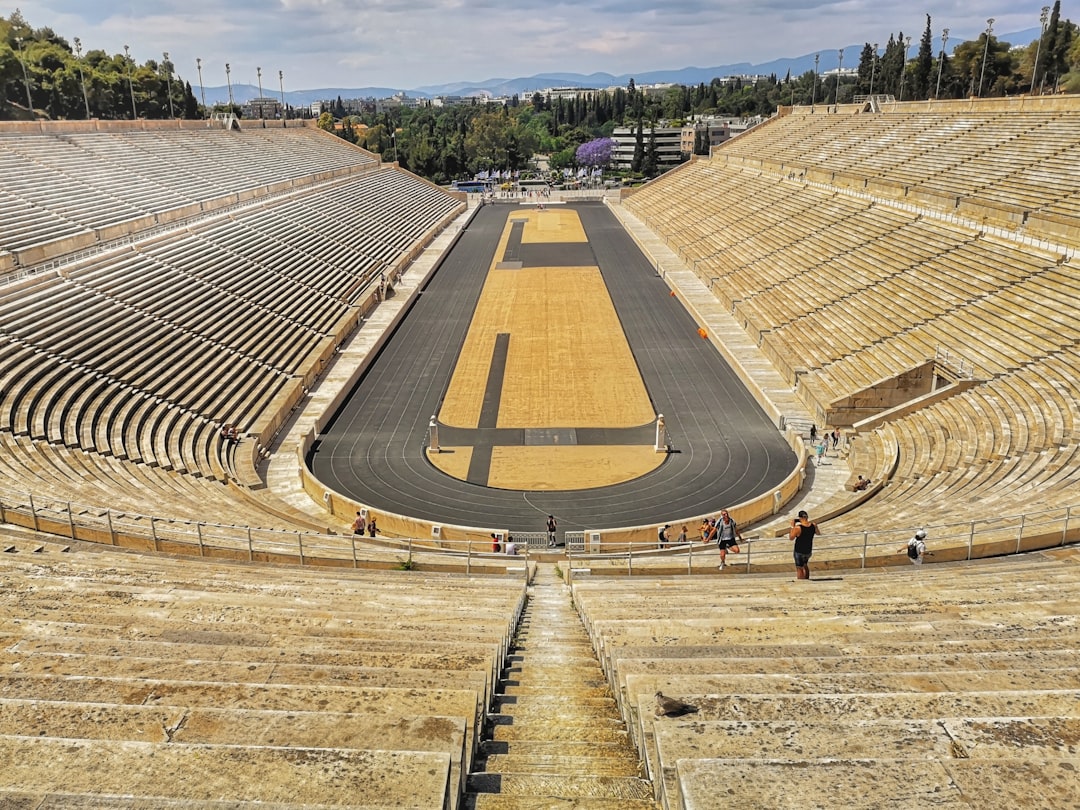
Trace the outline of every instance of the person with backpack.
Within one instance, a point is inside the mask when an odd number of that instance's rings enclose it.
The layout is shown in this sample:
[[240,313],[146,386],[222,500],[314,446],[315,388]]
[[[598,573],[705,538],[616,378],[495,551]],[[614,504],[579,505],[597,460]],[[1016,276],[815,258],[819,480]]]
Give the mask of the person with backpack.
[[925,540],[927,534],[924,529],[918,529],[904,548],[900,549],[898,553],[906,552],[908,557],[912,564],[917,566],[922,565],[924,557],[931,553],[927,551]]
[[720,554],[720,563],[718,567],[721,572],[725,567],[727,554],[729,549],[734,553],[740,553],[738,542],[743,542],[743,538],[735,520],[731,518],[728,510],[722,509],[720,519],[716,524],[716,537]]

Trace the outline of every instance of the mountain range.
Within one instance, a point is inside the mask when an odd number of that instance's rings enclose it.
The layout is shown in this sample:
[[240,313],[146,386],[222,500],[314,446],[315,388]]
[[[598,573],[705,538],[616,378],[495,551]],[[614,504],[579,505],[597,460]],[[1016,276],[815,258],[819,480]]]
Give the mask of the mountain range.
[[[439,96],[453,96],[526,97],[537,91],[553,87],[603,88],[627,85],[631,78],[639,85],[662,83],[693,85],[710,82],[714,78],[731,76],[774,75],[781,80],[790,72],[795,77],[814,69],[814,56],[820,55],[818,70],[822,73],[836,70],[838,63],[838,50],[831,49],[755,64],[745,62],[707,67],[690,67],[617,75],[606,73],[581,74],[556,72],[516,78],[492,78],[478,82],[460,81],[407,89],[386,87],[328,88],[289,91],[284,94],[286,103],[295,107],[306,106],[320,100],[363,98],[386,98],[400,92],[414,98],[433,98]],[[1039,27],[997,36],[997,40],[1011,43],[1015,47],[1025,47],[1040,35]],[[234,101],[241,103],[258,96],[258,87],[239,83],[232,88]],[[205,87],[207,102],[211,104],[228,102],[228,88],[222,87]],[[863,44],[844,46],[845,64],[850,69],[857,65]],[[271,97],[279,97],[269,88],[264,88],[264,94]],[[911,57],[918,46],[913,41]],[[958,45],[964,39],[953,39]]]

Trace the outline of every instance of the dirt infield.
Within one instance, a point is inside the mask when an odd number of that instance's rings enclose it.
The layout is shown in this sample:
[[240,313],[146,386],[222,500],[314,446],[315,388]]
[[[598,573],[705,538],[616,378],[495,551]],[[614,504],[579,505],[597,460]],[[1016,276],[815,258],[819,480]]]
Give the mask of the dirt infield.
[[[656,415],[598,265],[561,266],[532,263],[559,258],[559,245],[588,243],[577,210],[559,208],[518,212],[508,218],[438,416],[441,424],[464,429],[498,428],[526,430],[525,446],[492,444],[485,480],[471,462],[477,456],[471,446],[452,446],[430,456],[432,463],[448,475],[498,488],[540,490],[577,489],[606,486],[635,478],[657,468],[664,458],[653,451],[652,443],[617,447],[579,444],[575,428],[634,428],[653,423]],[[485,424],[485,402],[494,412],[494,424]],[[527,244],[535,248],[527,251],[516,249]],[[467,452],[470,464],[461,462]]]

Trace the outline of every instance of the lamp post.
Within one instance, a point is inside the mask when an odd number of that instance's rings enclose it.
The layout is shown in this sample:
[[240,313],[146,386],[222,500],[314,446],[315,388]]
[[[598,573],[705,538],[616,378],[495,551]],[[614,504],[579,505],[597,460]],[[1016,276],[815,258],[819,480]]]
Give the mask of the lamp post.
[[941,53],[939,61],[939,66],[935,94],[935,99],[940,99],[940,88],[943,64],[945,59],[945,50],[949,35],[949,28],[944,28],[942,32],[942,42]]
[[980,75],[977,97],[981,98],[981,94],[984,80],[990,40],[992,33],[992,26],[995,21],[994,17],[987,20],[987,27],[985,33],[986,39],[984,49],[984,53]]
[[912,40],[911,36],[906,36],[904,44],[904,61],[902,67],[901,79],[900,96],[899,100],[903,103],[904,95],[904,91],[906,79],[906,71],[909,51]]
[[201,66],[201,58],[196,58],[198,76],[199,78],[200,94],[203,110],[204,116],[207,112],[204,87]]
[[34,115],[34,111],[31,93],[30,81],[27,68],[23,56],[22,45],[23,41],[23,37],[16,37],[15,40],[17,46],[18,58],[24,77],[24,85],[26,90],[27,100],[27,109],[30,114]]
[[835,105],[838,109],[839,103],[839,91],[843,56],[844,50],[842,48],[838,50],[838,63],[835,92]]
[[229,115],[233,114],[234,103],[231,82],[231,68],[229,63],[225,63],[225,67],[227,76],[227,80],[229,104]]
[[[1041,44],[1046,32],[1050,10],[1050,6],[1043,6],[1040,15],[1041,31],[1032,71],[1032,79],[1030,92],[1034,92],[1036,78],[1038,74],[1038,67],[1041,50]],[[1039,94],[1042,95],[1042,81],[1039,82]]]
[[127,69],[127,74],[129,86],[129,92],[132,106],[133,116],[133,120],[137,120],[137,111],[134,93],[130,58],[130,51],[129,46],[125,44],[124,46],[125,58],[125,65]]
[[263,91],[261,77],[261,67],[257,67],[256,69],[257,73],[257,77],[259,92],[259,116],[262,123],[262,127],[265,128],[265,115],[263,101],[262,102],[263,95]]
[[279,69],[279,87],[281,98],[283,127],[287,126],[286,122],[287,118],[285,103],[285,99],[283,87],[283,71]]
[[82,65],[81,46],[81,41],[79,37],[75,37],[73,40],[76,48],[77,62],[80,78],[80,84],[83,97],[87,121],[91,118],[90,110]]
[[879,44],[875,42],[873,45],[873,50],[872,69],[869,94],[871,101],[873,97],[873,89],[876,70],[876,63],[878,59],[878,50]]
[[815,65],[812,92],[812,110],[816,103],[816,87],[818,80],[818,68],[820,56],[820,52],[819,54],[815,54],[814,63]]
[[163,52],[163,57],[164,61],[163,66],[166,71],[168,93],[169,113],[171,119],[175,117],[174,110],[171,87],[171,65],[168,52]]

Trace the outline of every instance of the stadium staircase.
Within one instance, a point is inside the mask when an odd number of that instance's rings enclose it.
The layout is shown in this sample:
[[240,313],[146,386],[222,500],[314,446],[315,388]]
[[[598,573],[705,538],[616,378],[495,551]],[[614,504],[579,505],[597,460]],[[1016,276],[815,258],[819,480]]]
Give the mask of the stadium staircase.
[[486,724],[477,768],[468,779],[465,807],[469,810],[531,810],[556,806],[603,810],[654,810],[653,789],[648,781],[640,778],[641,765],[580,620],[554,567],[543,565],[537,571]]

